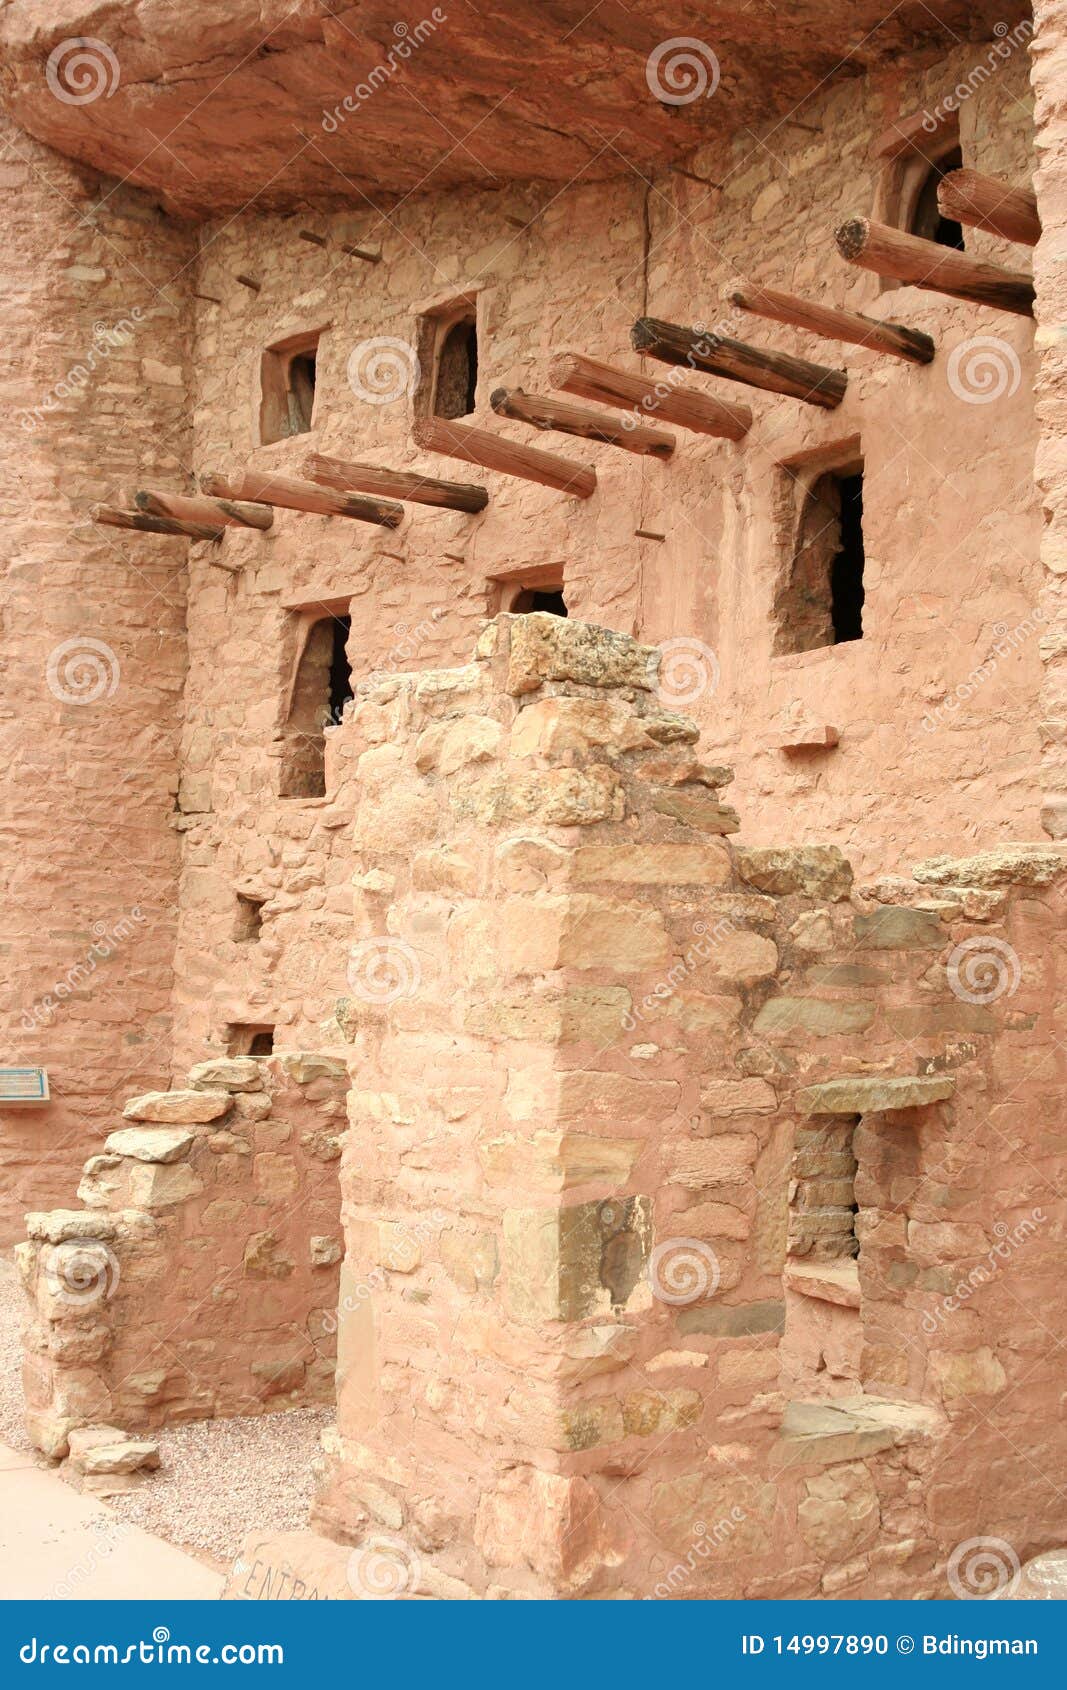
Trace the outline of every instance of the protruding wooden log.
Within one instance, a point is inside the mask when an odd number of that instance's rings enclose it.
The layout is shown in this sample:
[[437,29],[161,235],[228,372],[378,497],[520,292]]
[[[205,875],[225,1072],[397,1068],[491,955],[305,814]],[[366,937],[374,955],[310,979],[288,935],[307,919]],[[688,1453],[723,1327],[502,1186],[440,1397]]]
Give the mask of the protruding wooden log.
[[701,331],[649,318],[638,319],[630,333],[634,350],[672,365],[684,365],[724,378],[793,397],[830,410],[840,404],[847,388],[847,373],[763,348],[754,347],[707,330]]
[[235,500],[248,500],[313,514],[338,516],[392,528],[399,526],[404,513],[401,505],[332,492],[312,483],[284,476],[244,470],[229,478],[209,471],[199,477],[201,490],[211,497]]
[[839,252],[849,261],[876,274],[973,303],[990,306],[1020,315],[1033,316],[1034,282],[1026,275],[859,216],[842,223],[835,233]]
[[358,244],[339,242],[339,249],[349,256],[355,257],[367,263],[376,264],[382,261],[383,254],[381,247],[369,247]]
[[413,432],[416,443],[428,450],[476,464],[503,474],[517,476],[583,498],[591,497],[597,485],[596,471],[590,467],[576,464],[558,455],[513,442],[497,434],[461,423],[438,418],[426,418],[415,421]]
[[315,453],[303,460],[301,468],[313,483],[345,492],[361,492],[474,514],[483,510],[489,502],[489,492],[484,486],[436,479],[427,476],[338,459]]
[[101,504],[94,504],[90,510],[91,520],[101,525],[147,533],[182,537],[195,540],[216,541],[222,537],[224,530],[223,525],[213,525],[156,516],[137,511],[128,511]]
[[253,291],[257,293],[261,290],[262,284],[255,278],[245,273],[237,273],[235,279],[241,284]]
[[522,389],[500,389],[491,393],[490,402],[496,413],[544,431],[562,433],[615,445],[635,453],[666,459],[674,452],[675,441],[672,436],[639,424],[630,416],[611,418],[585,408],[548,397],[527,394]]
[[1035,192],[1031,189],[1014,187],[1003,181],[969,169],[959,169],[942,176],[938,189],[938,206],[943,216],[961,224],[981,228],[1016,243],[1035,247],[1042,233]]
[[900,118],[874,138],[869,148],[872,157],[890,160],[911,152],[927,156],[933,163],[938,152],[943,154],[946,137],[958,127],[957,113],[948,109],[934,113],[923,111]]
[[130,501],[135,509],[160,518],[201,523],[210,526],[229,526],[269,530],[274,520],[273,511],[269,505],[237,502],[148,490],[134,490]]
[[553,387],[596,403],[625,408],[699,433],[736,440],[742,439],[752,425],[752,412],[747,406],[731,403],[667,381],[657,383],[579,354],[559,354],[551,360],[548,374]]
[[935,355],[935,344],[929,335],[895,323],[880,321],[852,311],[809,302],[789,293],[754,285],[735,287],[730,296],[731,302],[746,311],[826,338],[866,347],[921,364],[929,363]]
[[[335,243],[338,251],[373,264],[381,262],[382,252],[380,248],[374,248],[340,241]],[[323,249],[329,248],[330,242],[328,238],[316,232],[302,229],[298,231],[299,238]]]

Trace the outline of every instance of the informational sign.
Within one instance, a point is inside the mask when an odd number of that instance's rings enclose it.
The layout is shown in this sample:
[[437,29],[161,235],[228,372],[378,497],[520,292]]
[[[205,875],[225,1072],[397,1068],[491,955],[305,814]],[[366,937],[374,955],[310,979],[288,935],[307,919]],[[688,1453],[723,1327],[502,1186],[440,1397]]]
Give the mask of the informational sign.
[[47,1071],[36,1067],[2,1067],[0,1071],[0,1105],[45,1103],[50,1100]]

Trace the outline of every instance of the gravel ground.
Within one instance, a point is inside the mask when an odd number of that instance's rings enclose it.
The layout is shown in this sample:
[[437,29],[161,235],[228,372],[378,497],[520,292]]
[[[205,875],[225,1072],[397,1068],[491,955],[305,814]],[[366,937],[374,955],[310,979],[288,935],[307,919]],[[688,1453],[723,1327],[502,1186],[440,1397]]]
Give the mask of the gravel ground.
[[24,1319],[23,1294],[17,1280],[15,1267],[9,1250],[0,1250],[0,1442],[18,1450],[27,1450],[31,1447],[22,1422],[23,1398],[21,1379],[21,1332]]
[[218,1566],[227,1568],[237,1556],[246,1533],[259,1528],[286,1530],[306,1525],[313,1492],[311,1464],[319,1449],[319,1434],[332,1417],[318,1408],[246,1418],[188,1423],[157,1433],[162,1465],[137,1491],[109,1499],[109,1505],[122,1517]]
[[[284,1530],[306,1525],[313,1490],[311,1464],[319,1449],[319,1433],[333,1418],[326,1411],[315,1409],[237,1419],[188,1423],[157,1433],[162,1465],[137,1491],[107,1499],[117,1514],[223,1570],[232,1563],[247,1532],[260,1528]],[[21,1293],[9,1252],[0,1251],[0,1441],[18,1450],[31,1448],[22,1423],[21,1354],[20,1333],[23,1320]]]

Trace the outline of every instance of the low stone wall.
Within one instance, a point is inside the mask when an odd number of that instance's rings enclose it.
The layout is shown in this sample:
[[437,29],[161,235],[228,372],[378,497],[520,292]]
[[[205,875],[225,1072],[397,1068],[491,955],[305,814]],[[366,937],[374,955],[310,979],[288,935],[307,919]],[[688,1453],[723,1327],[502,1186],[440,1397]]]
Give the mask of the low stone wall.
[[245,1414],[332,1401],[340,1238],[338,1177],[346,1071],[343,1063],[325,1054],[292,1052],[265,1059],[215,1059],[193,1068],[188,1089],[147,1095],[127,1103],[124,1123],[88,1161],[77,1193],[83,1207],[27,1216],[28,1241],[16,1247],[19,1270],[32,1307],[26,1343],[25,1382],[28,1426],[35,1444],[51,1457],[63,1456],[72,1429],[105,1420],[134,1430],[186,1419]]

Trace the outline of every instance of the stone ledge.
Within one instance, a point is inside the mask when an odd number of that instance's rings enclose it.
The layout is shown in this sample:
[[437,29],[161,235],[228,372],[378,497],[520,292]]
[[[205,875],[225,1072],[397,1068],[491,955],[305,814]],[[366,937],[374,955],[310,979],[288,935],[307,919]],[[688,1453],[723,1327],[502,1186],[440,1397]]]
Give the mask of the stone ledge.
[[1014,884],[1028,886],[1046,885],[1067,873],[1067,850],[1048,845],[1020,843],[998,847],[969,858],[954,859],[946,855],[931,857],[914,866],[912,874],[915,881],[956,887],[992,888]]
[[792,1402],[787,1405],[773,1453],[779,1470],[806,1465],[832,1465],[932,1437],[948,1427],[944,1418],[937,1410],[916,1404],[862,1397],[836,1399],[831,1403]]
[[802,1116],[831,1114],[862,1115],[922,1107],[950,1098],[955,1090],[955,1076],[936,1076],[867,1077],[859,1076],[834,1079],[821,1084],[800,1089],[795,1095],[795,1106]]
[[810,1298],[856,1309],[860,1307],[860,1293],[858,1263],[854,1258],[843,1262],[808,1263],[787,1262],[783,1277],[785,1289]]

